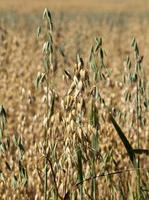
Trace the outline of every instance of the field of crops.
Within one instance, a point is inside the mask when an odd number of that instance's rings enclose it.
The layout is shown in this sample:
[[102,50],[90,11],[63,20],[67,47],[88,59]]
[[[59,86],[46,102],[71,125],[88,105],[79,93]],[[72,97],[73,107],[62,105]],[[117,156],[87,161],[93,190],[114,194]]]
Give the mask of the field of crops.
[[71,1],[57,0],[30,1],[8,0],[0,0],[0,7],[0,200],[49,200],[89,200],[149,200],[149,80],[148,76],[149,70],[149,4],[148,0],[104,0]]

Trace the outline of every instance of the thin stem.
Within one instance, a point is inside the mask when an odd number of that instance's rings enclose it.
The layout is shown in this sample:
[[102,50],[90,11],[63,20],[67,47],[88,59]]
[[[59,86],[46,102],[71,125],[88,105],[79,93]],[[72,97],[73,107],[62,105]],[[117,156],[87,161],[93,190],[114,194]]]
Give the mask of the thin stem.
[[58,191],[57,182],[56,181],[56,177],[53,167],[51,160],[48,158],[47,157],[47,161],[48,161],[50,165],[51,171],[53,178],[54,185],[56,193],[56,200],[59,199],[57,198],[63,199],[60,195]]
[[[137,92],[136,96],[137,100],[137,106],[136,104],[137,110],[137,142],[138,150],[140,146],[140,142],[139,139],[140,141],[139,134],[139,92],[138,79],[137,82]],[[138,197],[139,200],[140,200],[140,172],[141,171],[137,170],[137,191],[139,192],[137,192],[139,196]],[[140,158],[138,154],[137,166],[138,170],[140,166]]]
[[[137,81],[136,85],[137,83],[136,99],[136,114],[137,130],[137,147],[139,150],[140,146],[140,137],[139,130],[141,122],[140,119],[141,121],[140,117],[142,117],[138,115],[140,115],[140,112],[139,111],[141,102],[139,102],[139,96],[141,95],[140,92],[139,82],[140,78],[139,70],[140,68],[138,61],[136,61],[136,71],[137,77]],[[138,199],[140,200],[141,198],[140,187],[141,181],[140,172],[141,171],[137,170],[137,189]],[[137,166],[136,166],[139,170],[140,166],[140,157],[138,154],[137,159]],[[136,54],[136,58],[137,60],[137,56]]]
[[48,96],[49,88],[49,80],[48,82],[49,69],[47,72],[45,69],[46,77],[46,96],[47,100],[46,109],[46,117],[47,119],[45,129],[44,136],[45,150],[44,148],[45,152],[45,161],[44,159],[45,170],[44,185],[44,200],[47,200],[47,195],[48,185],[47,181],[48,183],[48,165],[47,154],[48,140],[47,135],[49,124],[48,116],[49,108],[49,94]]

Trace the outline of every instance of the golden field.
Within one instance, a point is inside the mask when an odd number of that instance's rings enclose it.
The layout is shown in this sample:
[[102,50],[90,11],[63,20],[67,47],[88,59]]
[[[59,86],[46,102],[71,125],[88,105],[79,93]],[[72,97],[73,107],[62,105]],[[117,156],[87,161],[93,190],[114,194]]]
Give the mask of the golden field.
[[[42,1],[0,0],[0,161],[0,199],[37,199],[51,200],[58,199],[90,199],[94,200],[149,199],[149,117],[149,86],[148,71],[149,62],[148,58],[149,50],[149,4],[148,0],[126,1],[116,0],[68,1],[60,0]],[[47,10],[43,13],[45,6],[51,11],[52,21]]]
[[6,10],[8,9],[18,11],[21,13],[35,11],[39,10],[43,10],[46,6],[53,10],[66,11],[66,13],[69,9],[71,11],[78,10],[82,12],[83,11],[87,11],[87,10],[96,12],[99,11],[112,12],[110,11],[119,12],[141,12],[148,11],[149,9],[149,4],[148,0],[124,0],[126,1],[118,0],[85,0],[87,1],[80,0],[82,1],[76,0],[77,1],[71,0],[68,1],[64,0],[30,0],[26,0],[24,6],[24,1],[22,0],[12,0],[14,1],[8,0],[1,0],[0,3],[0,8]]

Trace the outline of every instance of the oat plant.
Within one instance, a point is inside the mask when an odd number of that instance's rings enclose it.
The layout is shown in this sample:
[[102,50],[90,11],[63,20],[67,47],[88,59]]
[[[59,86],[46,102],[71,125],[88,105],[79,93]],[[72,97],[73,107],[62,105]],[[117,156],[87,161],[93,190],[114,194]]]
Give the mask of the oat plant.
[[[132,123],[131,124],[134,130],[137,135],[137,148],[140,149],[140,130],[143,130],[145,124],[144,109],[144,104],[146,97],[145,99],[146,87],[144,73],[142,66],[143,57],[140,53],[139,47],[137,42],[135,38],[134,38],[132,42],[132,47],[134,51],[134,67],[129,55],[127,58],[125,64],[125,70],[124,83],[127,84],[126,88],[128,88],[125,94],[125,99],[128,105],[129,103],[132,111],[131,119]],[[137,195],[138,195],[137,199],[141,199],[141,181],[140,172],[141,171],[137,170]],[[140,169],[140,157],[138,154],[137,159],[136,168]]]
[[52,115],[53,115],[54,109],[55,96],[53,91],[51,90],[50,89],[50,73],[54,74],[53,73],[55,69],[54,66],[54,55],[53,34],[53,24],[51,14],[49,10],[45,9],[43,13],[43,22],[45,23],[45,27],[39,27],[37,33],[38,38],[39,37],[43,31],[43,39],[45,40],[43,46],[42,53],[43,51],[43,72],[39,72],[36,79],[35,84],[37,88],[41,86],[44,92],[44,98],[46,103],[45,114],[43,121],[44,121],[44,140],[43,145],[44,153],[43,151],[44,159],[44,200],[46,200],[49,198],[48,195],[48,177],[49,165],[50,167],[53,175],[55,191],[56,193],[56,199],[58,198],[57,189],[55,181],[55,176],[53,168],[51,159],[50,158],[50,150],[48,140],[48,136],[49,122]]

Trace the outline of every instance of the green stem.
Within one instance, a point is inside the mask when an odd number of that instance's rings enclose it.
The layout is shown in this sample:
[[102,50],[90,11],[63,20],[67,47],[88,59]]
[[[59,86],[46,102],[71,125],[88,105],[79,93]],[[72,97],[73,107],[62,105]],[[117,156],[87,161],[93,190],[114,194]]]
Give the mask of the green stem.
[[48,166],[47,153],[48,141],[47,137],[47,133],[49,125],[48,115],[49,109],[49,99],[48,95],[49,89],[49,84],[48,77],[49,73],[48,71],[46,72],[45,70],[46,76],[46,96],[47,100],[46,109],[46,116],[47,120],[45,128],[44,136],[45,150],[44,148],[45,154],[45,158],[44,162],[45,168],[45,170],[44,174],[45,172],[44,183],[44,200],[47,200],[47,195],[48,185],[47,181],[48,183]]
[[[137,142],[138,150],[140,146],[140,142],[139,127],[139,93],[140,95],[139,90],[139,78],[138,69],[138,65],[137,67],[137,78],[138,76],[137,81],[137,89],[136,98],[136,102],[137,106],[136,104],[137,118]],[[139,200],[141,199],[140,188],[140,172],[141,171],[137,170],[137,192],[138,198]],[[138,154],[137,165],[136,167],[139,169],[140,167],[140,158]]]

